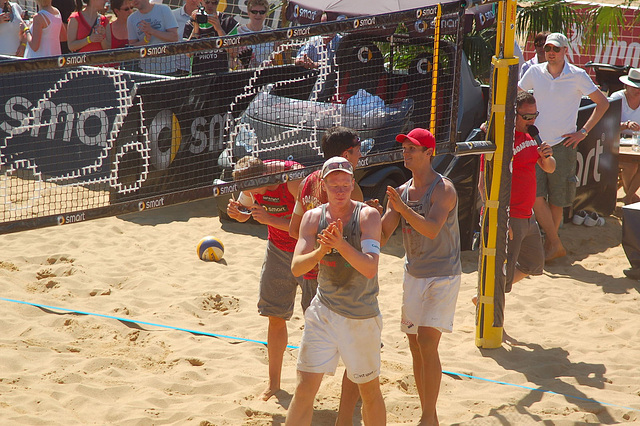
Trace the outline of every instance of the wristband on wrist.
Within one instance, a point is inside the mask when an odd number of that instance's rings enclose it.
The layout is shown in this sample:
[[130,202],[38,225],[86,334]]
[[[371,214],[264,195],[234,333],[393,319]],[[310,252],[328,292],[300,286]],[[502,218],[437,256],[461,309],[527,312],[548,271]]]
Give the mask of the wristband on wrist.
[[86,39],[87,44],[90,44],[91,43],[90,36],[87,36]]
[[148,41],[146,34],[143,39],[144,42],[148,44],[149,43],[149,39]]
[[23,42],[19,44],[21,45],[19,46],[26,47],[26,43],[24,42]]

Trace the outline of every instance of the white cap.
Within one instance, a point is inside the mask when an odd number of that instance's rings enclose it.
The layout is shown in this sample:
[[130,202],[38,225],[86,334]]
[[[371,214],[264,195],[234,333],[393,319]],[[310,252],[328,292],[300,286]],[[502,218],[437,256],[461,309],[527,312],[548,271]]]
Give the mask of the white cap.
[[569,43],[567,38],[564,34],[558,33],[552,33],[548,35],[547,36],[546,40],[544,45],[551,44],[558,47],[568,47]]
[[332,172],[337,171],[341,171],[353,175],[353,168],[350,162],[343,157],[337,156],[329,159],[324,162],[321,173],[323,179]]

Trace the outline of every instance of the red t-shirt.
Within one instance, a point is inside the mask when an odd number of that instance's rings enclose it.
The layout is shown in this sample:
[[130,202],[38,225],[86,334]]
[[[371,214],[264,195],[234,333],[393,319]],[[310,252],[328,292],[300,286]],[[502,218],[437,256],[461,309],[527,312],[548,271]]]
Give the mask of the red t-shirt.
[[512,167],[512,177],[510,207],[510,216],[516,218],[527,218],[531,217],[536,195],[536,174],[535,165],[540,157],[537,150],[537,144],[529,134],[516,131],[514,141]]
[[[275,190],[269,190],[263,194],[257,194],[254,196],[257,202],[265,208],[268,213],[272,216],[290,218],[294,208],[295,202],[295,196],[291,194],[288,188],[287,183],[279,184]],[[268,239],[278,248],[287,252],[293,252],[296,244],[297,240],[291,237],[288,232],[268,225]],[[290,170],[296,163],[292,161],[285,161],[285,170]]]
[[[510,217],[519,218],[529,218],[532,214],[532,210],[536,195],[536,174],[535,165],[540,157],[537,151],[537,144],[529,134],[517,131],[515,132],[512,164],[511,162],[512,175],[510,205]],[[484,173],[484,155],[481,155],[480,172]]]

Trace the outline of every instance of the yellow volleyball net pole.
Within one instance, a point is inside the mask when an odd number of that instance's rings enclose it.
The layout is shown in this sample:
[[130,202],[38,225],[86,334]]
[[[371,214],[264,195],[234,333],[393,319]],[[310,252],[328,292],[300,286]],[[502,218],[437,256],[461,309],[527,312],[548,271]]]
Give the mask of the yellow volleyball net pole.
[[439,61],[440,39],[440,26],[442,11],[441,4],[438,4],[436,16],[434,20],[435,29],[433,50],[432,73],[432,92],[430,114],[430,131],[434,136],[436,133],[436,115],[438,90],[438,77]]
[[484,176],[485,186],[485,207],[481,232],[482,240],[478,271],[478,301],[476,311],[476,345],[481,348],[496,348],[501,347],[503,336],[504,302],[504,289],[506,277],[506,252],[508,237],[508,214],[511,180],[510,163],[512,158],[515,115],[515,100],[517,92],[518,66],[519,60],[514,55],[516,0],[503,0],[498,2],[496,52],[492,60],[491,83],[491,98],[488,136],[496,145],[496,152],[485,158]]

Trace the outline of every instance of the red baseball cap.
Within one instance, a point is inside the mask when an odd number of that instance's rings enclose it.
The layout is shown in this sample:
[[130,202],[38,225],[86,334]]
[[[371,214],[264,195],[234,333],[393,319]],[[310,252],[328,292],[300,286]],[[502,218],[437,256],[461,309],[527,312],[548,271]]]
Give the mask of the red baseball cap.
[[435,149],[435,138],[432,133],[428,130],[421,128],[415,128],[407,134],[400,134],[396,136],[396,142],[402,143],[408,140],[416,145]]

